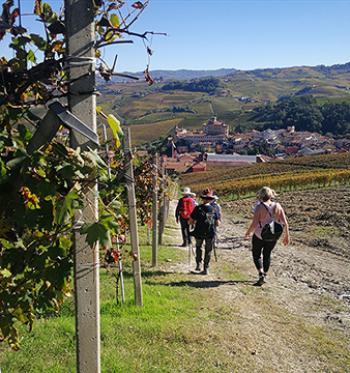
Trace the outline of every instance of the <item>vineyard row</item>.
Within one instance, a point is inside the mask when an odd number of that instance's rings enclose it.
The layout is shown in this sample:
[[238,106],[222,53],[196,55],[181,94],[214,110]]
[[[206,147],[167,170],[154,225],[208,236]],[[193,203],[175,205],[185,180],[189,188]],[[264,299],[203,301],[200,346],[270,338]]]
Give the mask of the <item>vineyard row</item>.
[[[346,184],[350,182],[350,170],[327,169],[327,170],[308,171],[297,173],[290,172],[277,175],[274,174],[254,176],[243,179],[236,179],[223,181],[219,181],[209,184],[219,195],[235,198],[243,197],[252,193],[254,193],[260,188],[266,185],[279,191],[284,190],[291,190],[307,188],[311,186],[326,187],[335,184]],[[195,191],[198,192],[209,186],[203,183],[192,186]]]

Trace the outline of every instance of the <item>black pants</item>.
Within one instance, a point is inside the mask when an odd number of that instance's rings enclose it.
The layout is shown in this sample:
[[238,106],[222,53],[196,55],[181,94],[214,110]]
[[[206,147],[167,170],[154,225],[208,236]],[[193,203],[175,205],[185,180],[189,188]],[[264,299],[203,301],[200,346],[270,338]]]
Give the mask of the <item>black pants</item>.
[[183,219],[180,215],[181,234],[182,232],[183,245],[186,245],[191,243],[191,238],[189,232],[189,226],[188,221],[187,219]]
[[267,273],[270,267],[271,253],[277,242],[278,241],[268,242],[260,239],[255,235],[253,235],[252,242],[252,252],[254,263],[258,271],[260,271],[263,269],[264,273]]
[[212,252],[215,239],[214,237],[210,237],[205,238],[196,238],[196,263],[199,264],[202,262],[202,245],[205,240],[205,245],[204,250],[205,248],[204,263],[204,267],[205,269],[209,267],[209,264],[211,256],[211,252]]

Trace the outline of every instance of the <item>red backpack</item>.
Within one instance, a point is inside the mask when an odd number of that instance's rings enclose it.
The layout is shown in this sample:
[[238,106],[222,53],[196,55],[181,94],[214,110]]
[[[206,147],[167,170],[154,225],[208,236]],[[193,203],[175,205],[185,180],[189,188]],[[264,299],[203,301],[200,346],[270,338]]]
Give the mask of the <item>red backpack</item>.
[[182,207],[180,211],[180,216],[184,219],[188,219],[190,216],[195,206],[194,200],[190,197],[183,197],[182,200]]

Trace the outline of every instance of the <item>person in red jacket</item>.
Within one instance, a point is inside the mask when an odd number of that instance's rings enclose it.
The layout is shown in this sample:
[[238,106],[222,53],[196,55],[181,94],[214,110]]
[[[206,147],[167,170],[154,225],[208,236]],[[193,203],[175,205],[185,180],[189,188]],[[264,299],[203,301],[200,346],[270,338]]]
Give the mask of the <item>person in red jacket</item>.
[[189,218],[192,212],[196,205],[195,198],[194,200],[195,194],[191,192],[190,188],[185,187],[182,192],[183,197],[179,199],[175,212],[176,222],[181,224],[181,229],[183,242],[181,246],[185,247],[191,243],[191,238],[189,232]]

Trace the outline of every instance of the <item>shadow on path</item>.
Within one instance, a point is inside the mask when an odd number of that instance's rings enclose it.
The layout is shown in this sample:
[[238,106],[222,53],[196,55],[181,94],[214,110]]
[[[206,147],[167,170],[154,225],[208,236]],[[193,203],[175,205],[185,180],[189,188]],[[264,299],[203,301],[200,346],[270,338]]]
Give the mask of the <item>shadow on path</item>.
[[204,280],[202,281],[180,281],[165,283],[156,283],[148,282],[148,284],[153,285],[151,284],[156,285],[171,286],[178,287],[187,286],[195,288],[213,288],[218,287],[222,285],[237,285],[242,283],[251,284],[251,281],[243,280],[232,280],[228,281],[218,280]]
[[[155,271],[149,270],[144,270],[146,271],[142,271],[142,277],[144,278],[157,277],[161,276],[174,275],[175,273],[176,272],[157,270],[153,270]],[[124,277],[133,277],[133,273],[131,272],[124,272]]]

